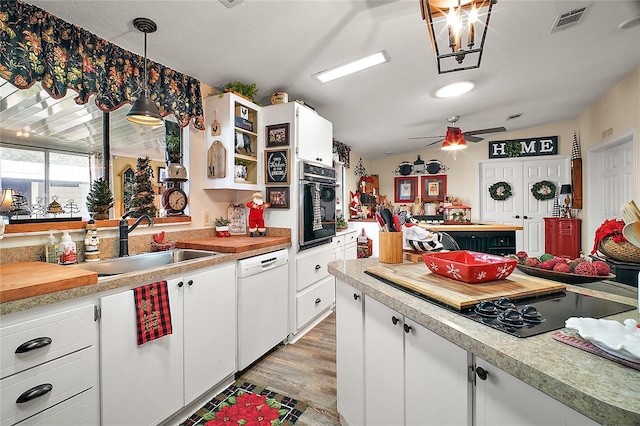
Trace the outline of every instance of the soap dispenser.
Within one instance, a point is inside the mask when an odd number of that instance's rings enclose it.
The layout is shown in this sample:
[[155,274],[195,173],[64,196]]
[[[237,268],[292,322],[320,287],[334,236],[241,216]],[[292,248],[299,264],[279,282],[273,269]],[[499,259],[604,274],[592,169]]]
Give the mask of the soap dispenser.
[[68,231],[64,231],[62,239],[59,245],[58,254],[59,256],[58,263],[62,265],[74,264],[77,263],[77,257],[76,244],[72,241]]
[[48,241],[45,246],[45,258],[47,263],[58,263],[58,244],[54,235],[53,234],[53,230],[50,230],[50,234],[48,238]]

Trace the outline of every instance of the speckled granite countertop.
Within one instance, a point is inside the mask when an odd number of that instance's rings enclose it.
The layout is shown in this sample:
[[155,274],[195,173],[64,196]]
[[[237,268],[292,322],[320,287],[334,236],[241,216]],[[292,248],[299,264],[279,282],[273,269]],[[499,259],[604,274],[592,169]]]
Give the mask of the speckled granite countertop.
[[115,276],[100,277],[97,283],[27,298],[21,299],[0,304],[0,315],[8,314],[64,301],[128,286],[137,283],[151,282],[164,279],[170,276],[182,274],[198,269],[230,262],[281,249],[291,247],[291,242],[283,244],[279,244],[264,248],[238,253],[221,253],[213,257],[192,260],[131,273],[122,274]]
[[[619,425],[640,425],[640,372],[565,344],[553,340],[550,332],[531,337],[520,339],[493,329],[388,285],[364,273],[367,267],[380,264],[377,258],[331,262],[328,269],[331,274],[452,342],[484,359],[499,368],[570,407],[602,424]],[[567,285],[568,290],[599,297],[637,306],[637,300],[575,286]],[[640,322],[640,314],[637,310],[614,315],[608,318],[621,321],[630,317]],[[566,334],[573,334],[573,330],[563,329]]]

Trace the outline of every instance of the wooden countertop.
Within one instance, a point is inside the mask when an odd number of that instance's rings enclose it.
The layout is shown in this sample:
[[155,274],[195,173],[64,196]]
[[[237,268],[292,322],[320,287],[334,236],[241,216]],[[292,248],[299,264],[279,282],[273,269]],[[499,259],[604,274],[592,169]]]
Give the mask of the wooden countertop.
[[[640,417],[640,372],[554,340],[549,332],[523,339],[516,338],[486,326],[396,288],[366,274],[366,269],[373,266],[386,266],[374,258],[331,262],[328,267],[329,272],[341,280],[420,324],[460,347],[479,356],[502,370],[601,424],[637,424]],[[567,285],[567,290],[637,306],[637,298],[625,297],[577,286]],[[635,310],[614,315],[607,318],[621,322],[630,317],[640,322],[640,314]],[[562,333],[571,334],[572,330],[562,329]],[[516,280],[519,273],[515,271],[511,276]]]
[[420,222],[418,226],[436,231],[450,232],[453,231],[466,231],[470,232],[477,231],[512,231],[523,230],[523,226],[508,225],[489,223],[474,223],[467,225],[449,225],[430,223],[424,222]]
[[34,296],[98,283],[98,273],[72,267],[41,262],[24,262],[22,263],[0,265],[0,303],[7,302]]
[[227,253],[241,253],[262,248],[273,246],[279,244],[284,244],[292,242],[290,236],[284,237],[276,237],[272,236],[262,237],[235,236],[229,237],[211,237],[177,242],[176,247],[181,248],[195,249]]

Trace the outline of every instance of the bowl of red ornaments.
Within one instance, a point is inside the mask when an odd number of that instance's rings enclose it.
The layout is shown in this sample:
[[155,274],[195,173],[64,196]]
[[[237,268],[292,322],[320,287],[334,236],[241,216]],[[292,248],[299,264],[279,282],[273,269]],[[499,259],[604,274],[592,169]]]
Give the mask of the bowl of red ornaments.
[[530,257],[524,252],[517,252],[518,263],[516,266],[519,271],[529,275],[570,284],[576,284],[592,282],[603,280],[614,279],[615,275],[611,273],[611,269],[607,263],[599,260],[593,261],[581,257],[573,259],[566,257],[546,253],[539,257]]

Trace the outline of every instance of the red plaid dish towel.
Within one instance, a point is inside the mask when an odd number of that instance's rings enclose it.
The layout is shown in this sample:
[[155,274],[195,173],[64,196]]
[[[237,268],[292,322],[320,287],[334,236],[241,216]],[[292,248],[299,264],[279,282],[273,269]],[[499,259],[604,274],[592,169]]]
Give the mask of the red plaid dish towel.
[[167,281],[160,281],[155,283],[142,286],[134,289],[134,295],[137,325],[137,344],[139,345],[172,333],[172,327],[167,285]]

